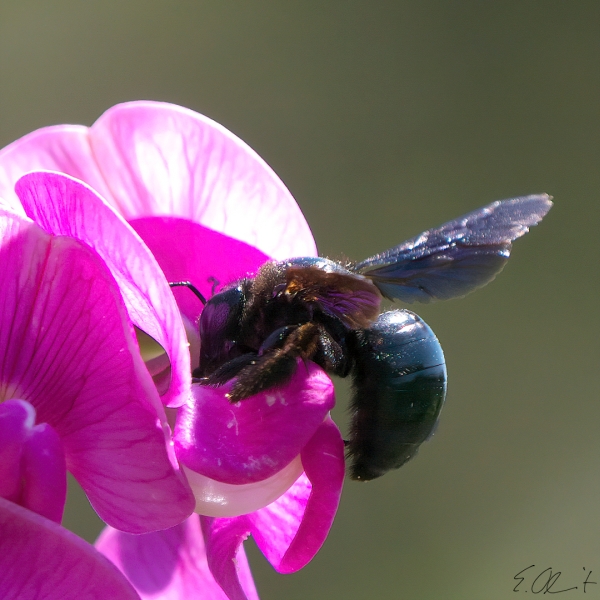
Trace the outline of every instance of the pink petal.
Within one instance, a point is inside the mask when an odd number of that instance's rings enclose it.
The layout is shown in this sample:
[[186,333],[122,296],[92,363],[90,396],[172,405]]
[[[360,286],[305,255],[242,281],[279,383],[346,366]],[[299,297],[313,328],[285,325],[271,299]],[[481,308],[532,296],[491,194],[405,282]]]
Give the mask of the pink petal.
[[210,119],[187,109],[171,104],[144,101],[120,104],[110,109],[89,129],[81,126],[67,125],[44,128],[29,134],[0,151],[0,195],[13,210],[21,210],[12,188],[19,177],[30,171],[51,170],[62,172],[85,181],[129,219],[153,215],[171,215],[189,219],[256,247],[265,254],[277,259],[315,255],[316,251],[311,233],[297,205],[282,182],[256,153],[237,137]]
[[326,539],[338,506],[344,478],[344,444],[338,429],[331,419],[327,417],[301,454],[306,471],[286,493],[270,505],[253,513],[233,518],[221,518],[201,517],[201,521],[207,548],[209,566],[216,580],[226,589],[235,590],[235,579],[232,573],[233,558],[243,540],[251,533],[259,547],[276,570],[282,573],[294,572],[306,565],[318,551]]
[[195,112],[173,105],[154,102],[133,102],[115,106],[102,115],[89,132],[94,154],[119,210],[128,219],[156,215],[171,215],[191,220],[255,247],[267,255],[279,259],[295,256],[313,256],[316,252],[312,235],[300,210],[287,189],[266,163],[245,143],[217,123]]
[[8,400],[0,404],[0,496],[14,502],[18,502],[21,492],[22,475],[21,460],[24,444],[35,423],[35,409],[28,403],[21,400]]
[[238,550],[234,561],[231,561],[231,569],[237,583],[239,577],[238,596],[227,595],[214,579],[208,567],[204,542],[198,516],[194,515],[176,527],[164,531],[141,535],[124,534],[107,526],[96,543],[96,548],[107,557],[124,573],[143,599],[162,600],[176,600],[198,598],[205,600],[224,600],[235,598],[253,600],[258,598],[246,556],[242,546]]
[[179,460],[192,470],[215,480],[232,484],[246,484],[264,480],[274,475],[293,460],[311,438],[335,402],[333,384],[325,372],[313,363],[299,361],[296,372],[288,384],[268,390],[235,404],[231,403],[225,396],[232,383],[216,388],[198,385],[192,385],[193,400],[179,410],[174,435],[176,453]]
[[237,562],[237,557],[243,548],[242,542],[247,538],[249,531],[249,524],[247,518],[243,516],[232,519],[218,519],[201,516],[200,521],[205,541],[209,568],[215,579],[226,593],[230,600],[247,600],[243,584],[243,579],[239,574],[239,568]]
[[0,498],[0,588],[3,600],[104,600],[134,600],[139,597],[127,581],[116,568],[89,544],[57,524],[6,500]]
[[15,182],[23,175],[32,171],[49,170],[63,172],[84,181],[105,197],[110,198],[110,192],[96,163],[89,143],[88,128],[80,125],[60,125],[43,128],[33,132],[14,142],[0,151],[0,196],[12,210],[25,214],[14,191]]
[[[207,299],[222,287],[245,276],[254,274],[269,257],[252,246],[207,228],[197,223],[184,219],[173,217],[149,217],[131,221],[131,225],[150,248],[169,282],[190,281]],[[175,287],[173,291],[180,309],[190,322],[195,323],[202,309],[202,303],[188,290]]]
[[35,425],[35,410],[31,404],[22,400],[10,399],[0,404],[0,496],[18,504],[58,523],[62,520],[67,490],[66,465],[61,443],[57,433],[47,424]]
[[170,460],[166,444],[168,431],[163,409],[151,379],[140,356],[120,293],[106,266],[94,252],[71,238],[49,236],[31,222],[4,215],[0,220],[0,279],[3,283],[0,298],[3,317],[0,321],[0,399],[21,398],[35,406],[38,423],[48,423],[60,436],[69,469],[82,485],[94,507],[104,520],[126,531],[144,532],[173,526],[189,515],[195,502],[189,488]]
[[67,491],[67,474],[66,463],[60,439],[55,430],[48,423],[43,423],[34,427],[24,447],[23,458],[23,487],[20,505],[60,524],[63,515]]
[[344,457],[344,444],[338,429],[334,422],[329,418],[324,422],[304,449],[301,455],[305,473],[287,493],[270,505],[247,516],[252,525],[251,532],[257,544],[274,568],[281,573],[291,573],[303,568],[316,554],[326,539],[334,519],[341,495],[345,470]]
[[84,242],[96,250],[106,263],[120,286],[130,317],[135,324],[158,342],[165,350],[171,361],[171,386],[163,401],[168,405],[179,406],[189,394],[190,364],[185,333],[179,312],[167,282],[151,252],[122,218],[91,189],[80,182],[56,173],[31,173],[22,177],[14,187],[28,215],[49,233],[69,236]]

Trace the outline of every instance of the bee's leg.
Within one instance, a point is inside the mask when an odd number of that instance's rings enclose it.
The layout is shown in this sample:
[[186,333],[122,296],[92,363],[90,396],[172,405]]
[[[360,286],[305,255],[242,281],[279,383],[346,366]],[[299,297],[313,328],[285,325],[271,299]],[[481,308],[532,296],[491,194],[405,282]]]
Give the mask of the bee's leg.
[[352,358],[347,350],[345,339],[336,338],[328,331],[323,327],[319,336],[318,345],[316,352],[312,357],[313,361],[323,368],[326,372],[334,374],[341,377],[346,377],[350,372],[352,365]]
[[[313,320],[312,325],[318,328],[317,337],[317,343],[316,348],[311,347],[301,354],[304,358],[309,358],[320,366],[326,371],[342,377],[348,376],[352,362],[346,346],[345,337],[347,332],[345,328],[341,331],[334,331],[330,324],[325,324]],[[258,354],[261,356],[277,348],[282,348],[292,333],[300,326],[294,325],[281,327],[270,334],[261,346]],[[313,338],[306,335],[306,329],[301,334],[303,339],[313,341]],[[291,344],[300,345],[297,340],[291,340]],[[312,327],[310,335],[313,336]]]
[[287,339],[294,331],[298,329],[299,325],[290,325],[281,327],[272,332],[262,343],[259,349],[258,354],[261,356],[270,352],[275,349],[279,349],[283,347]]
[[312,358],[318,349],[322,327],[316,323],[310,322],[294,328],[284,337],[283,342],[280,346],[268,350],[258,357],[255,364],[250,365],[241,370],[228,397],[233,402],[239,401],[277,385],[285,383],[294,373],[296,366],[296,359],[300,357],[308,359]]
[[200,377],[195,377],[195,382],[201,383],[202,385],[219,386],[224,384],[231,379],[235,377],[246,367],[256,364],[258,357],[257,353],[246,353],[230,360],[222,365],[208,376]]

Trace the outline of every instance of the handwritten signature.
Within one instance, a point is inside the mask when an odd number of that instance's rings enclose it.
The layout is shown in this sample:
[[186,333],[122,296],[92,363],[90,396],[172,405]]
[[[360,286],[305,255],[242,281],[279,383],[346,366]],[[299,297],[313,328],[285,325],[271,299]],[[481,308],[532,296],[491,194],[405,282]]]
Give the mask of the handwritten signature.
[[598,582],[590,580],[592,572],[583,567],[585,579],[581,577],[582,581],[577,585],[570,587],[564,588],[557,582],[563,573],[560,571],[555,571],[550,567],[546,568],[541,571],[537,570],[535,565],[530,565],[517,573],[512,579],[518,582],[513,589],[513,592],[530,592],[534,594],[555,594],[577,590],[583,590],[583,593],[588,593],[587,585],[597,585]]

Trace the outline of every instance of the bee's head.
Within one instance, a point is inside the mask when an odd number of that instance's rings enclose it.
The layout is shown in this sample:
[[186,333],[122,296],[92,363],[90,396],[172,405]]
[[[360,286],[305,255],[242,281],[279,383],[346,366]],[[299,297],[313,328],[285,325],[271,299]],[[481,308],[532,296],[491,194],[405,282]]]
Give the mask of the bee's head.
[[200,356],[199,367],[195,370],[194,375],[200,377],[206,377],[225,362],[232,358],[231,351],[235,344],[236,334],[239,330],[240,321],[246,298],[242,284],[238,284],[216,294],[208,300],[202,312],[199,323],[200,345]]

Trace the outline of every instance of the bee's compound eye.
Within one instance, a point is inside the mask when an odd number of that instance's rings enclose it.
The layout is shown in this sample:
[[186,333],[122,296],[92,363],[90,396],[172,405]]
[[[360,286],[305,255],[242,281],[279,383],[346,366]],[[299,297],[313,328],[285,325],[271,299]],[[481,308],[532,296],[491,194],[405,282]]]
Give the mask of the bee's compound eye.
[[215,295],[208,300],[200,318],[199,328],[201,343],[199,368],[194,371],[194,375],[200,377],[206,376],[229,358],[229,349],[237,331],[244,304],[245,297],[241,288],[237,286],[225,290]]

